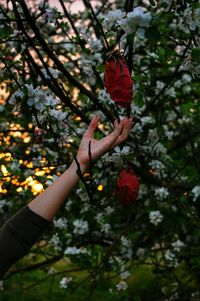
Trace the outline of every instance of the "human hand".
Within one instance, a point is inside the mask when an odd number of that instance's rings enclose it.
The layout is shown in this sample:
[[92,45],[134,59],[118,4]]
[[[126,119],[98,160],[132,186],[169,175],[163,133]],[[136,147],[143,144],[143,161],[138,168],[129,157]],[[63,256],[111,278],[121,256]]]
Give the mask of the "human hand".
[[127,139],[130,131],[133,124],[132,118],[125,118],[121,121],[119,122],[115,119],[114,125],[114,129],[110,134],[99,140],[94,139],[94,133],[97,127],[99,120],[99,116],[94,116],[89,125],[81,141],[77,155],[77,159],[80,165],[86,167],[86,169],[89,164],[90,160],[89,149],[91,153],[91,160],[96,160],[109,151]]

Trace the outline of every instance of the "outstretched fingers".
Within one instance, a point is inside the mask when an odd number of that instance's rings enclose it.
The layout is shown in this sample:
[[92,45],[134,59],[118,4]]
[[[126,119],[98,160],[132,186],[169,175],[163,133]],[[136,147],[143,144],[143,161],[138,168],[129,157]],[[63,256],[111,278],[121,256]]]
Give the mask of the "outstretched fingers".
[[108,137],[103,138],[105,145],[106,143],[107,148],[112,148],[114,147],[129,137],[128,136],[130,129],[132,125],[132,119],[130,119],[124,118],[119,124],[117,120],[115,120],[114,125],[115,126],[114,131],[107,136]]
[[120,134],[120,136],[119,134],[116,140],[115,139],[114,147],[118,145],[127,139],[133,124],[132,118],[126,118],[122,120],[123,125],[122,126],[122,130]]
[[88,128],[85,133],[84,136],[89,138],[93,138],[94,133],[97,127],[100,117],[97,115],[93,117],[88,127]]

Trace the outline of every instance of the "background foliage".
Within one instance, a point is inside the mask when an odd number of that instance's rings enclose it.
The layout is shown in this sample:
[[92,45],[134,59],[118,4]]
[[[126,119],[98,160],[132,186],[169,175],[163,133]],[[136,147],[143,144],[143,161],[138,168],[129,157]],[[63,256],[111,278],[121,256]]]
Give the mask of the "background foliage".
[[[200,170],[199,152],[200,144],[199,116],[200,72],[199,57],[200,1],[93,1],[83,0],[85,11],[75,12],[70,8],[74,1],[58,0],[60,9],[50,7],[47,0],[37,3],[33,1],[11,0],[0,5],[0,77],[2,93],[0,107],[0,160],[1,172],[0,199],[1,224],[46,187],[69,166],[75,155],[82,135],[92,116],[97,113],[102,117],[96,135],[98,139],[110,132],[115,118],[122,118],[127,110],[117,108],[104,89],[103,80],[104,62],[107,54],[118,48],[125,55],[135,83],[131,114],[135,121],[129,140],[93,165],[90,171],[69,198],[49,229],[26,257],[12,268],[1,283],[5,301],[10,289],[21,279],[21,289],[26,291],[29,287],[31,278],[31,287],[44,281],[49,287],[49,298],[54,298],[50,288],[55,287],[61,298],[69,294],[73,300],[95,300],[99,290],[107,300],[145,300],[151,296],[151,300],[199,300],[199,281],[200,259],[199,244],[200,228],[199,224]],[[125,209],[120,206],[116,184],[120,169],[129,166],[134,170],[141,182],[138,201]]]

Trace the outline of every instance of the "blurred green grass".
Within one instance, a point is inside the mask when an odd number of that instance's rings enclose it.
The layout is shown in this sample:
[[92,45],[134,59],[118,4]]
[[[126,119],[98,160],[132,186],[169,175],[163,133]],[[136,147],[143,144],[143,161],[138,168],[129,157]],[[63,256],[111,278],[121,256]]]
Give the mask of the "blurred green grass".
[[[159,285],[155,276],[150,268],[146,266],[141,266],[131,270],[131,275],[128,279],[128,284],[129,286],[127,290],[116,295],[109,292],[109,289],[114,287],[120,280],[120,278],[103,279],[94,284],[89,281],[85,281],[79,287],[75,289],[74,285],[78,284],[88,276],[87,272],[83,271],[72,273],[67,275],[72,277],[73,281],[69,288],[64,289],[60,287],[60,280],[67,274],[63,274],[48,278],[47,279],[48,274],[41,270],[33,271],[15,275],[5,282],[5,286],[4,290],[0,292],[0,301],[7,301],[57,301],[61,300],[80,301],[89,301],[87,300],[98,301],[102,300],[111,301],[139,301],[160,300],[160,296]],[[60,270],[61,267],[67,267],[61,262],[54,266]],[[68,263],[67,270],[75,267]],[[93,291],[90,297],[91,289],[91,285],[93,285]],[[41,280],[47,278],[45,281]]]

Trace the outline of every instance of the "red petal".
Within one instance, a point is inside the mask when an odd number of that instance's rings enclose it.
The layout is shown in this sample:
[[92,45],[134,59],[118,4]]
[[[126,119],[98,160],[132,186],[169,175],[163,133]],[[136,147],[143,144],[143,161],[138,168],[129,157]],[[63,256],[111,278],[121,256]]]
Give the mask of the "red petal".
[[112,100],[116,102],[118,104],[122,106],[127,107],[130,105],[133,95],[133,83],[127,64],[125,60],[121,58],[110,58],[107,62],[106,60],[104,78],[105,87],[107,91],[110,95]]
[[136,175],[129,169],[123,169],[120,173],[118,181],[119,196],[120,200],[120,204],[123,206],[125,206],[131,203],[134,203],[137,199],[139,187],[139,181]]

